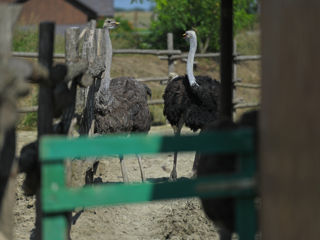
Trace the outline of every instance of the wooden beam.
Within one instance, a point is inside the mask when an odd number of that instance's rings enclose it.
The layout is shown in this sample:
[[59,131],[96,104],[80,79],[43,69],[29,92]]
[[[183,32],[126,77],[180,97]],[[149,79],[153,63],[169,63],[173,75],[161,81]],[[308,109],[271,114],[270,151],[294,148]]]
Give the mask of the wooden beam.
[[232,120],[233,108],[233,80],[232,82],[233,76],[233,0],[221,0],[221,14],[220,37],[220,45],[221,49],[220,64],[221,87],[220,104],[220,113],[221,117],[226,118]]
[[320,98],[319,90],[320,86],[319,78],[320,74],[319,61],[320,50],[319,46],[320,38],[319,26],[320,18],[320,1],[316,0],[265,0],[261,8],[262,44],[262,99],[260,129],[260,162],[262,203],[261,214],[262,239],[283,240],[319,239],[320,233],[320,210],[319,205],[320,199],[319,176],[320,163],[319,159],[320,153],[319,142],[320,130],[319,126],[320,118],[319,106]]

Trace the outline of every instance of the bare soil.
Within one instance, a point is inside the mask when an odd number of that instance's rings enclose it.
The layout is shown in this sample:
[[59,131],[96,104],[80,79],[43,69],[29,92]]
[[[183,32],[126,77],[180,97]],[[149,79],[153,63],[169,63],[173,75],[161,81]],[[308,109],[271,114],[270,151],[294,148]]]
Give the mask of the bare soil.
[[[71,234],[72,239],[82,240],[83,239],[106,239],[117,240],[126,239],[130,240],[169,239],[219,239],[218,235],[213,223],[206,217],[202,209],[199,199],[195,198],[156,202],[144,204],[125,205],[106,208],[77,209],[73,213],[73,217],[74,223],[72,227]],[[34,229],[35,215],[35,201],[34,197],[24,197],[21,187],[24,176],[20,173],[18,180],[16,199],[16,205],[14,210],[15,232],[15,240],[32,239],[32,233]],[[142,158],[143,168],[147,179],[164,179],[168,178],[172,167],[173,157],[173,153],[168,154],[146,155]],[[119,159],[115,157],[104,158],[100,162],[95,179],[100,182],[106,183],[113,182],[122,182]],[[192,177],[192,166],[194,158],[194,153],[180,153],[178,156],[178,165],[177,167],[178,177]],[[134,157],[125,157],[130,182],[137,182],[141,181],[137,159]],[[76,180],[78,185],[82,185],[84,181],[81,177],[88,166],[87,162],[76,161],[73,170],[73,180]],[[18,132],[18,141],[17,154],[19,154],[20,150],[23,145],[36,139],[36,132],[24,131]],[[166,126],[152,127],[150,133],[172,134],[171,126],[167,125]],[[183,133],[192,133],[187,129],[183,129]]]

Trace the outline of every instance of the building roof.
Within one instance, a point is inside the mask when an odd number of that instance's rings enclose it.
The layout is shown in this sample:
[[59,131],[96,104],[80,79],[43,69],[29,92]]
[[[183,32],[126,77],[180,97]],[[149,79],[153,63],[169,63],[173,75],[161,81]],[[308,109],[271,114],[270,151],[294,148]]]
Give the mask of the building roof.
[[113,17],[114,15],[114,0],[65,0],[81,10],[87,13],[88,16],[91,16],[91,18],[102,17]]

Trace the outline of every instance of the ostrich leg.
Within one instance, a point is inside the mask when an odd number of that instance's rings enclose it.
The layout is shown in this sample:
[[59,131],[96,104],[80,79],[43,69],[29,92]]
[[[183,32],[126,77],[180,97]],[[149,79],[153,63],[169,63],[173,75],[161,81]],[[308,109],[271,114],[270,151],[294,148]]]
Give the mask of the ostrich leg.
[[222,226],[219,226],[218,224],[218,230],[220,238],[220,240],[231,240],[232,238],[232,234],[229,230]]
[[138,159],[139,166],[141,175],[141,178],[144,183],[145,179],[145,178],[142,168],[141,156],[138,154],[136,154],[136,155]]
[[127,171],[124,161],[123,155],[119,155],[120,162],[121,166],[121,170],[123,178],[123,180],[125,183],[129,182],[128,177]]
[[[176,166],[177,164],[177,156],[178,152],[174,152],[174,155],[173,168],[171,172],[169,180],[176,180],[177,178]],[[184,118],[181,118],[178,123],[178,125],[173,127],[174,128],[174,132],[175,136],[179,136],[181,132],[182,127],[184,123]]]

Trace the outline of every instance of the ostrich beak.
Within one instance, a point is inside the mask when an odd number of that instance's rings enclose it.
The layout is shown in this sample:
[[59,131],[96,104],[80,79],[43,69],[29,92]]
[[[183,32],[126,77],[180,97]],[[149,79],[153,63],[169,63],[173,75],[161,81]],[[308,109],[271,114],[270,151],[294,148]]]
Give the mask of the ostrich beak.
[[115,22],[116,25],[120,25],[120,22]]
[[184,37],[182,38],[186,38],[187,36],[187,34],[185,32],[182,36]]

